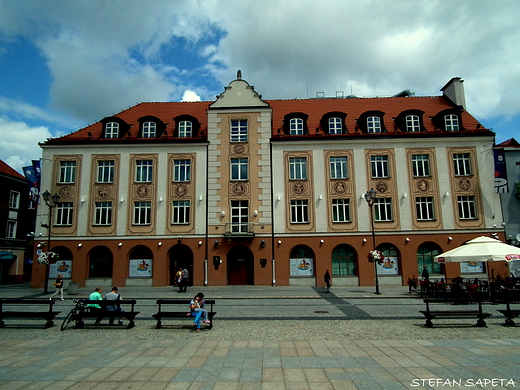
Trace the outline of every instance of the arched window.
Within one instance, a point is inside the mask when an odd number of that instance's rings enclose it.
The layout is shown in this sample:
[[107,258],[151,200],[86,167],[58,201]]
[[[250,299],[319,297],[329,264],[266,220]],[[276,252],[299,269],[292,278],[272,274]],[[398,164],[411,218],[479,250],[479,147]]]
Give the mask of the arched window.
[[340,245],[333,249],[332,256],[332,276],[340,276],[357,275],[357,269],[356,254],[353,248],[347,245]]
[[149,122],[144,122],[142,126],[142,138],[155,138],[156,136],[156,124],[155,122],[147,121]]
[[341,134],[342,132],[342,119],[338,117],[330,117],[328,120],[328,126],[329,134]]
[[312,251],[308,246],[304,245],[298,245],[291,250],[290,257],[290,276],[314,276],[314,255]]
[[394,245],[388,244],[382,244],[377,247],[378,251],[379,249],[384,255],[384,260],[382,264],[377,264],[378,270],[378,275],[399,275],[399,255],[397,250]]
[[370,133],[381,133],[381,121],[380,117],[376,116],[371,116],[367,118],[367,132]]
[[418,247],[417,253],[418,275],[421,275],[423,270],[423,266],[426,266],[429,273],[432,274],[442,274],[441,264],[435,261],[434,257],[438,255],[442,252],[439,246],[434,243],[429,242],[425,243]]
[[290,127],[290,135],[303,135],[304,133],[304,123],[302,118],[291,118],[289,123]]
[[129,278],[142,277],[152,277],[152,271],[153,255],[151,250],[147,247],[142,245],[134,248],[131,250],[129,258]]
[[420,121],[420,117],[417,115],[409,115],[405,117],[406,127],[406,131],[409,132],[418,132],[421,130]]
[[49,273],[49,277],[53,278],[57,277],[60,272],[64,278],[71,278],[72,272],[72,264],[73,256],[71,251],[68,247],[59,246],[51,249],[52,251],[58,254],[58,261],[54,264],[50,265]]
[[458,116],[454,114],[449,114],[445,116],[445,130],[448,131],[458,131],[459,129]]
[[116,122],[110,122],[105,124],[105,138],[107,139],[111,139],[118,138],[119,134],[119,124]]
[[97,246],[91,251],[90,255],[89,278],[108,278],[112,277],[113,261],[113,256],[111,251],[107,248],[103,246]]
[[178,137],[183,138],[192,137],[192,132],[193,126],[191,121],[180,121],[179,124],[178,133]]

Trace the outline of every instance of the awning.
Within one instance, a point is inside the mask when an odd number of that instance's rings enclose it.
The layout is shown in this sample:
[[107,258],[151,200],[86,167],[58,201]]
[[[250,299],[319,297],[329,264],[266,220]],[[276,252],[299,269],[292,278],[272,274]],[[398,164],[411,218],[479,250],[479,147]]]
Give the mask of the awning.
[[0,251],[0,260],[15,260],[17,256],[14,253],[5,251]]

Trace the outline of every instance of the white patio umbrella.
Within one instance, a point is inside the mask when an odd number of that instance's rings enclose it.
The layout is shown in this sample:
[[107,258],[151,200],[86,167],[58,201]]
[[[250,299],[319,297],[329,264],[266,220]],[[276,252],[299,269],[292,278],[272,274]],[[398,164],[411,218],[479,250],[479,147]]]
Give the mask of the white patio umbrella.
[[496,239],[489,237],[482,236],[468,241],[461,246],[443,253],[435,257],[435,259],[438,263],[451,262],[477,262],[500,261],[505,261],[520,260],[520,248],[506,244]]

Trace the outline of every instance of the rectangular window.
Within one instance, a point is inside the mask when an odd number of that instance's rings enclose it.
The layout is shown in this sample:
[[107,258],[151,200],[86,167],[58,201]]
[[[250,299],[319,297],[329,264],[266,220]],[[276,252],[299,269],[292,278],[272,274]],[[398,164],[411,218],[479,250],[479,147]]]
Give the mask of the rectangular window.
[[61,202],[56,204],[55,218],[55,226],[71,226],[73,221],[73,202]]
[[389,167],[388,156],[384,155],[386,156],[371,156],[371,167],[372,177],[375,178],[382,178],[389,177]]
[[471,171],[471,166],[470,157],[469,153],[454,153],[453,156],[454,172],[455,176],[469,176],[472,174]]
[[291,223],[309,223],[308,206],[308,200],[291,200]]
[[342,119],[338,117],[332,117],[328,119],[329,130],[329,134],[341,134],[342,132]]
[[337,223],[341,223],[350,222],[350,204],[349,199],[332,199],[332,214],[333,222]]
[[178,136],[182,138],[191,137],[192,137],[192,132],[193,126],[191,121],[182,121],[179,123]]
[[230,163],[231,173],[231,180],[248,180],[248,159],[246,158],[232,158]]
[[231,123],[231,142],[247,142],[248,140],[248,124],[247,120],[232,120]]
[[434,220],[435,216],[434,215],[434,210],[433,197],[416,197],[416,204],[417,220],[420,221]]
[[76,161],[61,161],[60,164],[59,183],[75,183],[76,179]]
[[445,116],[445,127],[446,131],[455,131],[459,130],[458,117],[459,116],[452,114],[450,114]]
[[231,233],[249,233],[250,229],[249,218],[249,206],[247,200],[243,200],[239,201],[231,201]]
[[385,222],[392,221],[392,202],[391,198],[376,198],[373,205],[374,211],[375,221],[380,222]]
[[333,179],[345,179],[348,177],[347,168],[347,157],[330,157],[329,162],[330,160],[330,178]]
[[406,117],[406,128],[408,132],[419,132],[420,130],[420,121],[419,116],[415,115],[409,115],[407,116]]
[[154,138],[156,135],[156,123],[154,122],[145,122],[144,124],[143,122],[142,134],[142,138]]
[[430,172],[430,168],[429,155],[427,154],[422,154],[420,155],[412,155],[412,164],[413,176],[416,177],[424,177],[431,176]]
[[16,238],[16,233],[17,221],[12,220],[8,220],[7,223],[6,234],[6,238]]
[[303,119],[299,118],[291,118],[289,122],[289,129],[290,135],[303,135],[304,131],[304,126]]
[[306,157],[300,157],[298,158],[289,158],[289,180],[307,180],[307,164]]
[[151,201],[144,201],[142,202],[134,202],[134,212],[133,225],[150,225],[151,221]]
[[187,182],[191,181],[191,160],[174,160],[174,177],[173,181],[176,182]]
[[113,161],[98,161],[98,169],[97,182],[100,183],[113,183],[114,181],[114,172],[115,162]]
[[105,138],[107,139],[111,139],[118,138],[119,134],[119,124],[116,122],[110,122],[106,124],[105,131]]
[[153,161],[151,160],[140,160],[136,161],[136,175],[135,182],[152,182],[153,172]]
[[173,201],[172,216],[172,224],[190,224],[190,201]]
[[381,119],[376,116],[372,116],[367,118],[367,132],[370,133],[381,133]]
[[112,202],[95,202],[95,208],[94,225],[100,225],[104,226],[112,224]]
[[457,199],[459,215],[459,219],[477,219],[476,207],[475,200],[475,196],[458,196]]
[[18,209],[19,207],[20,193],[16,191],[11,191],[10,193],[9,204],[9,208],[12,209]]

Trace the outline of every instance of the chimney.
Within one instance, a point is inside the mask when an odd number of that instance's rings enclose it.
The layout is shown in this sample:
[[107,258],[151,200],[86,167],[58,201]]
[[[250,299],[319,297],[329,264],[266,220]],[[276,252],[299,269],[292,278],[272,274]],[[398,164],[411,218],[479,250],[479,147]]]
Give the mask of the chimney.
[[463,109],[465,109],[466,104],[465,100],[465,96],[463,82],[465,81],[458,77],[453,77],[441,90],[443,95],[453,102],[454,104]]

